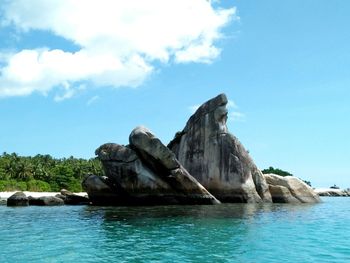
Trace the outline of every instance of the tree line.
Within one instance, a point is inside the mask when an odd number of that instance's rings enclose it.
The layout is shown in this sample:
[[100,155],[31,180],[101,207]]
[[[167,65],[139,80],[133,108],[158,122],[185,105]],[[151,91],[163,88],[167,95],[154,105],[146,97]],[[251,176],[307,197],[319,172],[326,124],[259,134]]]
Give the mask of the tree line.
[[63,188],[74,192],[78,192],[82,191],[81,183],[84,177],[90,174],[103,175],[103,170],[100,161],[95,158],[88,159],[76,158],[72,156],[68,158],[54,158],[49,155],[43,155],[39,154],[33,157],[20,156],[15,153],[9,154],[5,152],[0,157],[0,191],[10,191],[14,190],[31,191],[59,191]]

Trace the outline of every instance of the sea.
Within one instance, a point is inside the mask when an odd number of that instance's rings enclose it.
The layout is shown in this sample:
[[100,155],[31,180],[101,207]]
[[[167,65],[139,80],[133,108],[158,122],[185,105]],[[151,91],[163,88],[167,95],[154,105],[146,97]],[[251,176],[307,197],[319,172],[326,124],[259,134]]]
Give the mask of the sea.
[[350,198],[342,197],[324,197],[322,203],[297,205],[285,204],[226,204],[210,206],[174,206],[128,207],[67,206],[53,207],[20,207],[12,208],[0,205],[0,262],[110,262],[260,262],[296,263],[313,262],[350,262]]

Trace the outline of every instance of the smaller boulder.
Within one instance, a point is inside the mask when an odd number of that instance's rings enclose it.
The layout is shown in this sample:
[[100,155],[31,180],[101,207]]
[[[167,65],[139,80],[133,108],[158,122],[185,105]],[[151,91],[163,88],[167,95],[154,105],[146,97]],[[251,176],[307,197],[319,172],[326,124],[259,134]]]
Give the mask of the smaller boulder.
[[29,201],[26,195],[22,192],[17,192],[11,196],[7,199],[7,206],[27,206],[29,205]]
[[62,189],[60,192],[62,193],[60,194],[64,196],[64,203],[67,205],[86,205],[90,204],[90,200],[87,196],[83,196],[75,194],[65,189]]
[[70,194],[74,194],[73,193],[65,189],[61,189],[60,191],[61,195],[65,196]]
[[57,206],[64,205],[64,201],[61,199],[57,197],[53,196],[46,196],[35,198],[31,196],[28,197],[29,203],[29,205],[44,206]]
[[64,201],[65,204],[70,205],[86,205],[90,204],[90,199],[88,197],[84,196],[82,196],[74,194],[68,194],[70,195],[66,195],[66,197]]
[[297,177],[291,176],[281,176],[274,174],[264,174],[265,179],[269,187],[273,201],[280,202],[284,201],[287,203],[291,202],[294,203],[295,199],[302,203],[317,203],[321,201],[317,193],[309,186]]
[[63,200],[64,202],[66,198],[66,196],[61,194],[60,194],[56,194],[55,197],[56,197]]

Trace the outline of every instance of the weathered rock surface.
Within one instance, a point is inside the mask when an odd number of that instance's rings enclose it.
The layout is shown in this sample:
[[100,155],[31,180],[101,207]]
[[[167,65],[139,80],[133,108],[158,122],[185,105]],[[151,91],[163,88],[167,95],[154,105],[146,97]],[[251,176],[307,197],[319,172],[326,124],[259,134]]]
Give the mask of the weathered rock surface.
[[62,196],[63,194],[64,198],[63,199],[65,204],[70,205],[85,205],[90,204],[90,200],[88,197],[75,194],[65,189],[60,190]]
[[7,206],[27,206],[29,205],[29,201],[26,195],[22,192],[17,192],[15,193],[7,199]]
[[44,206],[57,206],[64,205],[64,201],[60,198],[53,196],[45,196],[36,198],[31,196],[28,197],[29,203],[29,205]]
[[[143,127],[138,127],[133,130],[130,136],[130,146],[124,146],[110,143],[102,145],[95,151],[101,161],[108,179],[103,182],[115,195],[116,204],[139,205],[172,204],[213,204],[219,202],[185,170],[177,161],[173,153],[156,138],[150,131]],[[86,188],[93,202],[93,196],[96,191],[93,186],[90,186],[91,192]],[[109,189],[103,188],[107,191]]]
[[264,174],[265,179],[269,186],[272,197],[273,202],[280,203],[316,203],[321,201],[319,197],[315,191],[309,186],[297,177],[291,176],[287,176],[283,177],[275,174]]
[[163,145],[159,139],[154,136],[151,131],[144,127],[137,127],[132,132],[129,139],[131,147],[137,152],[138,152],[142,160],[158,175],[173,189],[177,192],[183,194],[192,199],[199,199],[198,202],[202,202],[204,198],[209,200],[204,202],[212,203],[218,203],[215,197],[210,194],[195,178],[191,176],[188,172],[179,162],[176,158],[174,153],[170,149]]
[[228,101],[225,95],[221,94],[203,104],[190,118],[182,132],[177,133],[168,146],[175,154],[180,163],[185,167],[190,174],[194,177],[210,192],[222,202],[271,202],[271,197],[268,186],[261,172],[256,166],[246,150],[236,137],[229,133],[226,125],[227,117],[227,111],[226,106]]

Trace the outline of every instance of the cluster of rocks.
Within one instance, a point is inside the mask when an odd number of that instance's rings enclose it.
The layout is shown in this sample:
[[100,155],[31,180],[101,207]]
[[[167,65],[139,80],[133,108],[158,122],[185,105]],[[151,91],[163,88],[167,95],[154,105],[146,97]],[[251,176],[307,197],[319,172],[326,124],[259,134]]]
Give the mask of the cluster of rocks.
[[63,188],[60,193],[54,196],[47,196],[35,197],[29,196],[27,197],[25,193],[21,192],[17,192],[15,193],[7,199],[7,206],[30,206],[28,205],[37,206],[49,206],[72,205],[83,205],[90,204],[90,201],[88,197],[75,194],[68,191]]
[[331,188],[327,189],[315,189],[315,192],[320,196],[337,197],[350,197],[350,189],[334,189]]
[[176,134],[174,139],[166,146],[149,130],[144,127],[137,127],[131,133],[129,139],[129,145],[125,146],[113,143],[108,143],[101,146],[96,150],[96,154],[102,163],[106,176],[102,177],[92,175],[83,180],[83,188],[87,192],[92,203],[98,205],[139,205],[172,204],[217,204],[221,202],[241,202],[245,203],[268,202],[302,203],[319,202],[320,198],[312,189],[300,180],[294,177],[280,177],[272,174],[263,175],[238,139],[229,132],[226,124],[228,112],[226,106],[228,102],[225,95],[221,94],[201,105],[188,121],[184,129]]

